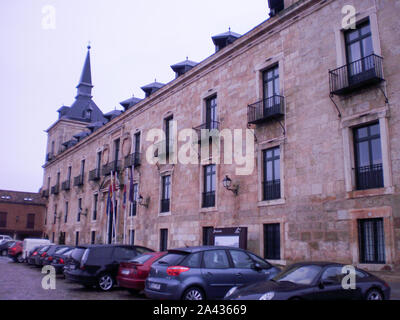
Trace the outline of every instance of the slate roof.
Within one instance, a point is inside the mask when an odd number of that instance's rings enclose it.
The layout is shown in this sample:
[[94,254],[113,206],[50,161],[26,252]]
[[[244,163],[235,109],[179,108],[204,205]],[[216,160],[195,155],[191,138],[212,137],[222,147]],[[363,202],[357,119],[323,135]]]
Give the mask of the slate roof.
[[125,110],[125,111],[132,107],[141,101],[142,101],[142,99],[134,97],[132,97],[128,99],[121,102],[120,101],[121,106],[123,106]]
[[164,86],[165,84],[158,82],[155,82],[151,83],[140,88],[146,93],[146,97],[155,92]]
[[115,118],[122,114],[124,112],[120,110],[114,110],[112,111],[107,113],[103,116],[106,118],[110,121]]
[[42,199],[40,193],[25,192],[6,190],[0,190],[0,202],[20,203],[29,205],[30,204],[36,204],[45,205],[45,200]]
[[215,40],[227,38],[233,37],[231,38],[236,38],[236,39],[241,37],[241,35],[237,33],[233,32],[229,30],[230,31],[226,32],[213,36],[212,37],[213,42],[215,43],[214,39]]

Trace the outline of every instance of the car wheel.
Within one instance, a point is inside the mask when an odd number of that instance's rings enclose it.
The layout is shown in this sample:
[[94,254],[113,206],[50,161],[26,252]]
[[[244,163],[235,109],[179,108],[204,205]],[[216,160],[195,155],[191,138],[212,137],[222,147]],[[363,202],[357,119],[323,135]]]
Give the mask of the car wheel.
[[183,296],[183,300],[205,300],[205,296],[202,290],[196,287],[191,287],[184,292]]
[[366,300],[383,300],[383,296],[381,292],[379,290],[375,289],[372,289],[368,291],[366,295]]
[[114,281],[111,275],[107,274],[101,275],[98,281],[98,287],[103,291],[110,291],[114,284]]
[[25,262],[24,261],[24,260],[22,256],[22,254],[20,254],[19,256],[18,254],[17,261],[19,263]]

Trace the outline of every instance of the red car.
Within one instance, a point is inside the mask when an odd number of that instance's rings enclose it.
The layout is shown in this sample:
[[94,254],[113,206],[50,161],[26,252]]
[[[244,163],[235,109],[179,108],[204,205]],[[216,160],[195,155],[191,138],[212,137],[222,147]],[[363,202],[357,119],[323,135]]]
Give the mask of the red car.
[[23,242],[21,241],[17,241],[15,244],[8,249],[8,256],[15,262],[17,262],[22,263],[24,260],[22,256],[23,246]]
[[127,288],[130,292],[134,294],[144,290],[145,285],[145,281],[149,274],[152,263],[154,262],[166,254],[168,252],[148,252],[136,257],[132,260],[128,262],[121,262],[118,272],[117,279],[119,286],[122,287]]

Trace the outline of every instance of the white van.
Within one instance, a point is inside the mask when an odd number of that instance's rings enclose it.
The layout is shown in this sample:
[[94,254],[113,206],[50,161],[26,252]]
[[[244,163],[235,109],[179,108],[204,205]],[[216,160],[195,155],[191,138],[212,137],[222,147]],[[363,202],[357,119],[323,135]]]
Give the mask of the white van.
[[43,245],[47,245],[51,244],[50,240],[46,239],[28,238],[23,240],[23,250],[22,255],[23,259],[26,259],[31,251],[36,247]]

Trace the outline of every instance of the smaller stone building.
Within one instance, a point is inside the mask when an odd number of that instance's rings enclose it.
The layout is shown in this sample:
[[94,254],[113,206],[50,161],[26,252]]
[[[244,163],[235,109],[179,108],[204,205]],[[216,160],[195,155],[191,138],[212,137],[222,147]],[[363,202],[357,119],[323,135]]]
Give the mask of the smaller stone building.
[[37,193],[23,192],[4,190],[0,190],[0,234],[5,235],[9,235],[15,239],[22,240],[25,238],[34,237],[42,237],[43,231],[44,220],[46,209],[46,204],[42,197]]

